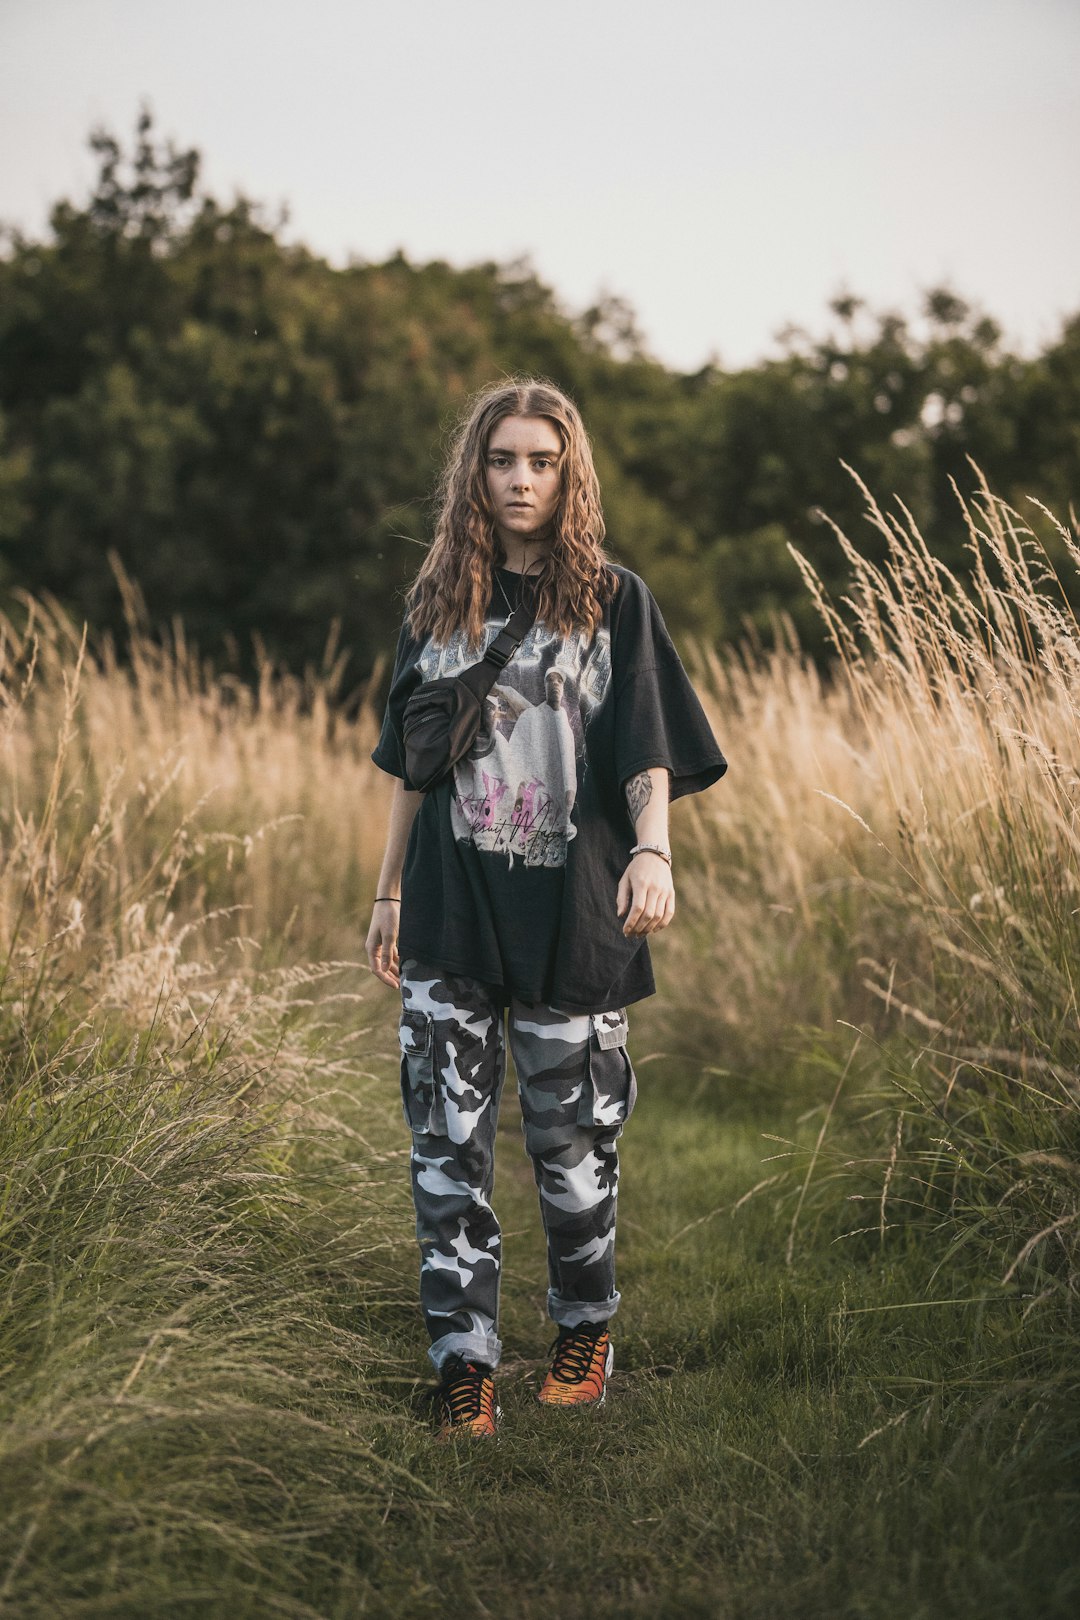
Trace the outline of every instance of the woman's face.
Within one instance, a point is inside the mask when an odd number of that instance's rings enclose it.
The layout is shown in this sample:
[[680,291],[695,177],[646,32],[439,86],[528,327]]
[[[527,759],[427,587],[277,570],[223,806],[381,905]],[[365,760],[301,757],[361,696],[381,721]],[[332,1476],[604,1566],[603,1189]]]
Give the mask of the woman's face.
[[494,510],[497,531],[504,546],[526,542],[542,537],[557,512],[561,493],[563,448],[560,434],[554,424],[546,418],[509,416],[501,420],[490,432],[485,456],[487,487]]

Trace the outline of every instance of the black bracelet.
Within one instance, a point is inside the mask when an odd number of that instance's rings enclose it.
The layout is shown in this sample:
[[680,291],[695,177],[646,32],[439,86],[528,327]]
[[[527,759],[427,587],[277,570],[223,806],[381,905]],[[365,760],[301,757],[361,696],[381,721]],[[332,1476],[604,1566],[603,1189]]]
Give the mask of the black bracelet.
[[388,901],[399,904],[402,902],[399,897],[382,896],[380,897],[375,897],[375,901],[372,903],[378,903],[382,901]]

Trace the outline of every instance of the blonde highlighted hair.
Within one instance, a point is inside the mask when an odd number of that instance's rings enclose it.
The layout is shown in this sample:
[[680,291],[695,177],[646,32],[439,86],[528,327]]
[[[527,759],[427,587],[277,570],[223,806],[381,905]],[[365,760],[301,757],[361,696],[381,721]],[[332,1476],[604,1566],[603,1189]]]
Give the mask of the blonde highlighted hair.
[[475,397],[454,438],[439,485],[434,538],[408,595],[408,623],[415,638],[428,634],[444,645],[456,631],[464,631],[472,647],[480,643],[496,565],[504,558],[487,486],[485,457],[491,432],[506,417],[542,417],[553,424],[562,441],[560,500],[553,522],[550,553],[536,577],[538,583],[537,620],[562,637],[578,629],[591,635],[600,625],[604,604],[615,595],[619,582],[602,549],[605,532],[599,486],[587,435],[578,410],[563,392],[541,379],[523,378],[487,388]]

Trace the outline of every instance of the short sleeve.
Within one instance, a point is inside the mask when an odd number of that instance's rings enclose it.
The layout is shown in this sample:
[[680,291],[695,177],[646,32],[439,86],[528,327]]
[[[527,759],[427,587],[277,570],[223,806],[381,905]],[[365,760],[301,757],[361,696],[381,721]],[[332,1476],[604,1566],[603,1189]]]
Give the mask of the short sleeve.
[[417,666],[420,647],[411,634],[406,619],[399,634],[391,683],[378,742],[370,757],[379,768],[403,780],[407,789],[413,787],[406,772],[403,730],[404,710],[410,696],[420,681],[420,672]]
[[626,600],[620,613],[613,654],[613,672],[618,683],[615,689],[615,759],[619,789],[633,775],[654,766],[666,767],[670,774],[670,800],[706,789],[723,775],[728,767],[702,706],[672,642],[655,599],[637,576],[625,575]]

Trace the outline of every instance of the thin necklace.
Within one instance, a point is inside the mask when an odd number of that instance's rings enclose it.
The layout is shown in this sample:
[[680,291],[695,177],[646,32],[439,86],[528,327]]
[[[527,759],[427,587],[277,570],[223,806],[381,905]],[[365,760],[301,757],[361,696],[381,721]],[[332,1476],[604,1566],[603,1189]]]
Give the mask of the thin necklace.
[[508,614],[512,616],[513,610],[502,584],[498,568],[495,571],[495,579],[500,591],[507,606]]
[[[508,614],[512,615],[514,610],[511,605],[507,596],[500,577],[500,571],[497,567],[494,571],[495,579],[508,610]],[[517,577],[522,581],[533,576],[523,571],[517,573]],[[524,583],[519,589],[524,590]],[[541,563],[544,559],[540,559]]]

